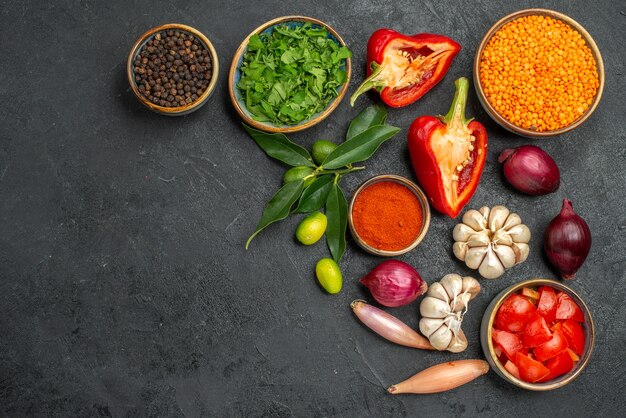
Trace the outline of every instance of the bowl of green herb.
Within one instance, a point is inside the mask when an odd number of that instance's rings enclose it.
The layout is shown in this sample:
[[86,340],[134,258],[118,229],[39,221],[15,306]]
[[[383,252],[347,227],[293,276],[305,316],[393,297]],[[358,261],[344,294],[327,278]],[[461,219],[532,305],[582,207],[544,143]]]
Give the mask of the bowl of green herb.
[[311,127],[324,119],[339,105],[347,90],[351,74],[351,53],[338,33],[330,26],[316,19],[302,16],[285,16],[266,22],[247,36],[235,53],[229,72],[229,94],[234,107],[245,123],[257,129],[269,132],[295,132]]

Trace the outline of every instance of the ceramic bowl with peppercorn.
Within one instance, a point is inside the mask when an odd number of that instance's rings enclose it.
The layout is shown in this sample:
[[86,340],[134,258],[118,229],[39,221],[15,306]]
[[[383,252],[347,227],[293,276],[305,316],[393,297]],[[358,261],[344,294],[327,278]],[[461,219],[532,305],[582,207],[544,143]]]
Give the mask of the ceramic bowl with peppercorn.
[[140,36],[133,46],[129,55],[127,65],[127,77],[132,90],[141,103],[156,113],[171,116],[179,116],[189,114],[204,105],[215,89],[219,70],[219,64],[217,54],[209,39],[196,29],[182,24],[166,24],[151,29]]

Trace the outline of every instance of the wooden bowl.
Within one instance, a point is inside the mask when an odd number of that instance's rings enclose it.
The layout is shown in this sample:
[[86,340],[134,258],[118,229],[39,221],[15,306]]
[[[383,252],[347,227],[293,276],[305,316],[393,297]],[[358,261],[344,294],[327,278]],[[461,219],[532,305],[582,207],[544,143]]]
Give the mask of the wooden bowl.
[[[412,181],[404,177],[396,175],[380,175],[371,178],[363,183],[355,192],[352,197],[348,210],[348,223],[352,236],[359,246],[369,253],[380,256],[387,257],[392,257],[404,254],[414,249],[424,238],[429,228],[431,214],[427,198],[423,191]],[[378,249],[370,245],[360,237],[354,225],[352,212],[357,196],[365,189],[373,184],[382,181],[389,181],[398,183],[406,187],[414,193],[421,205],[423,216],[423,224],[420,232],[413,242],[408,246],[402,249],[391,251]]]
[[[219,65],[217,53],[209,39],[196,29],[192,27],[182,24],[173,23],[155,27],[142,34],[133,46],[129,54],[127,64],[127,77],[132,90],[140,102],[151,110],[162,115],[173,116],[180,116],[188,114],[198,109],[205,104],[214,91],[217,84],[219,73]],[[149,100],[138,90],[133,71],[133,63],[142,46],[151,39],[157,33],[164,30],[176,30],[185,32],[193,35],[208,49],[212,62],[212,76],[207,88],[198,99],[191,103],[183,106],[173,107],[166,107],[154,104]]]
[[[589,118],[596,108],[602,96],[605,80],[605,75],[603,62],[601,54],[596,44],[590,34],[585,30],[583,26],[570,17],[558,12],[546,9],[536,8],[531,8],[518,11],[508,15],[502,18],[491,27],[483,38],[477,50],[474,62],[473,72],[475,88],[480,102],[485,110],[494,121],[507,130],[525,137],[534,138],[542,138],[560,135],[573,130]],[[480,60],[484,49],[495,33],[499,30],[506,24],[518,18],[531,15],[538,15],[547,16],[562,21],[578,31],[585,41],[592,52],[595,60],[598,73],[599,85],[593,102],[581,116],[569,125],[556,130],[539,132],[517,126],[500,115],[493,107],[487,98],[482,86],[480,79]]]
[[[481,343],[484,354],[491,367],[501,378],[518,387],[534,391],[547,391],[560,388],[568,384],[578,377],[587,365],[592,354],[595,340],[595,330],[591,312],[583,301],[574,291],[564,284],[550,279],[537,278],[520,282],[505,289],[496,296],[487,307],[482,319],[480,335]],[[584,315],[585,346],[583,354],[575,368],[566,374],[544,383],[528,383],[515,377],[507,371],[496,355],[492,337],[492,330],[496,314],[501,304],[507,297],[525,287],[536,287],[544,285],[549,286],[559,291],[563,291],[571,297],[573,301],[577,303]]]
[[246,37],[237,50],[232,61],[229,73],[229,92],[231,101],[237,112],[245,123],[257,129],[269,132],[275,132],[286,133],[300,131],[313,126],[328,117],[339,104],[347,92],[351,76],[351,59],[347,57],[345,65],[347,80],[338,90],[338,94],[327,106],[324,110],[314,115],[310,118],[295,125],[277,125],[270,122],[259,122],[253,119],[252,114],[247,110],[245,102],[236,86],[241,76],[239,69],[243,61],[244,54],[246,53],[250,36],[264,32],[271,31],[274,26],[282,24],[288,24],[301,25],[308,21],[316,26],[325,27],[331,38],[336,41],[339,46],[345,46],[346,44],[337,32],[329,25],[319,20],[313,18],[302,16],[284,16],[269,21],[260,26],[253,31]]

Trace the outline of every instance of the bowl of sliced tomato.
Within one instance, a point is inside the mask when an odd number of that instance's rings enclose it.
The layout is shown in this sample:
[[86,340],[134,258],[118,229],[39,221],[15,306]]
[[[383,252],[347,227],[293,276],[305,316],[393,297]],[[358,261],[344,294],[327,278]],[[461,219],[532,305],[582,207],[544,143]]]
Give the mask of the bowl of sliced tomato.
[[571,289],[565,285],[550,279],[531,279],[514,285],[504,290],[496,296],[487,308],[482,320],[481,331],[481,342],[485,357],[493,369],[500,377],[521,388],[537,391],[553,390],[564,386],[580,375],[588,363],[593,350],[595,335],[594,325],[591,313],[581,298]]

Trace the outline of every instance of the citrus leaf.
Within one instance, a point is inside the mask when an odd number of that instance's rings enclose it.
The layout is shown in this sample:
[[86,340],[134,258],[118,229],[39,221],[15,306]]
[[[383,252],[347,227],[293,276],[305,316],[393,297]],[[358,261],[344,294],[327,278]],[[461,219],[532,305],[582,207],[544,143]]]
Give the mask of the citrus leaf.
[[306,213],[316,211],[323,207],[326,201],[328,194],[332,187],[332,182],[335,176],[329,175],[325,175],[317,178],[309,187],[304,190],[300,199],[299,204],[295,211],[297,213]]
[[330,153],[322,165],[323,169],[335,169],[357,162],[363,161],[372,156],[382,143],[396,135],[400,130],[400,128],[387,125],[377,125],[369,128],[341,144],[334,150]]
[[263,150],[269,156],[292,166],[302,166],[315,167],[312,158],[307,150],[289,140],[285,135],[278,133],[268,133],[255,129],[244,124],[244,127],[248,133]]
[[346,246],[347,210],[347,201],[341,189],[337,184],[333,184],[331,189],[328,194],[326,205],[327,226],[326,235],[327,244],[334,260],[338,263],[345,252]]
[[387,114],[386,108],[381,104],[375,104],[364,108],[351,122],[346,137],[346,142],[373,126],[382,125],[386,122]]

